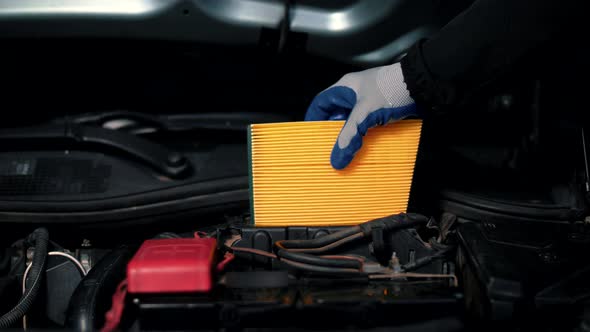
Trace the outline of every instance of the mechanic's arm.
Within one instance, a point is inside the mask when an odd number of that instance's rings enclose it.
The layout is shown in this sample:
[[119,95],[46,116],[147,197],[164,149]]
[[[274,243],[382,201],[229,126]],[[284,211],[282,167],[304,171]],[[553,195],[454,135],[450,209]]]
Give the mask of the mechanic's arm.
[[362,138],[369,128],[417,115],[417,110],[428,111],[440,106],[452,106],[475,90],[508,70],[525,56],[567,29],[566,25],[576,20],[577,13],[583,13],[581,5],[585,1],[569,0],[478,0],[430,39],[414,45],[400,63],[371,69],[346,75],[332,86],[318,95],[312,102],[306,114],[306,120],[347,119],[334,147],[331,157],[332,167],[342,169],[350,163],[362,144]]

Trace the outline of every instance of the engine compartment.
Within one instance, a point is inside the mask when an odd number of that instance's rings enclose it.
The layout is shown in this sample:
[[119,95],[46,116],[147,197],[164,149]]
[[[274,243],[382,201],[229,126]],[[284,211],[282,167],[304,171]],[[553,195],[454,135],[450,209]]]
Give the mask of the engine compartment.
[[[45,280],[48,296],[42,296],[37,311],[50,308],[60,312],[50,296],[63,285],[76,285],[75,272],[88,273],[76,288],[66,309],[61,305],[61,315],[68,318],[60,322],[52,315],[28,315],[26,323],[29,328],[65,325],[82,331],[84,326],[120,326],[125,330],[172,330],[226,328],[277,328],[281,327],[312,328],[322,327],[336,329],[355,326],[363,328],[417,323],[414,320],[453,318],[462,317],[462,298],[454,266],[451,224],[440,225],[432,219],[417,215],[397,215],[347,228],[257,228],[233,223],[210,232],[200,231],[191,234],[161,233],[138,248],[127,247],[107,252],[97,262],[87,257],[89,249],[71,253],[70,262],[81,262],[75,257],[81,257],[87,266],[77,271],[63,271],[59,278],[51,278],[48,271]],[[35,278],[39,271],[25,268],[23,277]],[[426,243],[414,227],[418,227],[431,234]],[[34,252],[44,249],[36,242]],[[37,230],[34,234],[46,234],[46,230]],[[394,320],[387,312],[397,312]],[[127,296],[117,294],[126,289]],[[56,255],[55,247],[48,255]],[[17,253],[13,260],[18,262]]]
[[556,331],[578,326],[583,316],[588,261],[584,253],[590,245],[589,229],[585,223],[544,223],[530,232],[524,224],[496,221],[476,221],[445,212],[439,219],[413,214],[392,216],[353,227],[291,227],[265,228],[251,227],[247,217],[227,217],[224,223],[191,230],[159,233],[149,237],[138,237],[114,249],[86,240],[76,245],[72,241],[67,249],[58,244],[60,234],[47,240],[44,273],[33,267],[35,254],[44,247],[35,240],[40,230],[16,243],[2,254],[2,271],[11,270],[2,280],[3,305],[7,307],[19,301],[26,276],[28,291],[38,275],[42,275],[33,304],[24,321],[19,319],[13,327],[26,325],[27,329],[111,330],[221,330],[225,329],[248,330],[287,328],[296,330],[341,329],[377,330],[387,328],[406,330],[432,327],[444,331],[514,329]]

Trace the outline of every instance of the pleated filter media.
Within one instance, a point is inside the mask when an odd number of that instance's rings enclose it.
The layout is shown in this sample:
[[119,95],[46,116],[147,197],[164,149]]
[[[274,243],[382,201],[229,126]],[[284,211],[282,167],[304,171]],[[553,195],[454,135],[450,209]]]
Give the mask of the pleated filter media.
[[255,225],[261,227],[286,226],[334,226],[355,225],[372,219],[406,211],[408,202],[422,125],[421,120],[404,120],[385,126],[370,129],[363,141],[363,146],[350,165],[342,170],[334,170],[330,163],[330,154],[344,121],[330,121],[254,124],[250,126],[249,134],[250,181],[252,218]]

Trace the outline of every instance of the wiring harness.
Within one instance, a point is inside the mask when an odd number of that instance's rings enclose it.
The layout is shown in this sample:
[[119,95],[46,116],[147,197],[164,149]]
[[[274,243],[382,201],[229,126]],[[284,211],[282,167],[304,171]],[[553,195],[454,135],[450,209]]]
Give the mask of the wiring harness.
[[349,227],[334,233],[308,240],[284,240],[276,242],[274,253],[251,248],[233,247],[227,247],[228,252],[235,254],[251,254],[276,260],[298,270],[311,272],[345,276],[356,275],[370,275],[369,279],[385,279],[399,277],[442,277],[456,280],[455,275],[427,275],[409,272],[444,256],[448,251],[441,251],[432,256],[424,257],[410,264],[406,264],[397,270],[374,263],[366,262],[366,258],[349,255],[334,255],[328,253],[361,239],[372,241],[374,247],[379,247],[383,245],[383,237],[385,233],[427,224],[430,218],[417,214],[397,214],[363,223],[357,226]]
[[35,246],[35,249],[29,273],[31,276],[31,283],[25,287],[25,291],[15,307],[1,317],[0,318],[0,329],[7,329],[11,327],[21,319],[29,311],[37,296],[40,288],[42,279],[44,275],[49,241],[49,236],[48,231],[44,228],[38,228],[30,235],[28,237],[26,242]]

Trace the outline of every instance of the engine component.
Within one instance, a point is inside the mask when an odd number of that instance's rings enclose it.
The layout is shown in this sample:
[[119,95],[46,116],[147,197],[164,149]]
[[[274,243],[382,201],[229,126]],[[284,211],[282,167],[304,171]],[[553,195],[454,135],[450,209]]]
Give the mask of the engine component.
[[576,241],[581,228],[585,227],[584,223],[572,224],[537,223],[534,228],[522,222],[515,221],[508,223],[496,221],[477,222],[462,217],[457,230],[459,245],[457,267],[461,274],[465,290],[465,301],[471,315],[482,321],[511,326],[523,322],[527,330],[564,330],[566,325],[580,318],[590,295],[590,287],[587,282],[590,259],[587,254],[589,247],[589,243]]
[[[86,270],[76,258],[68,253],[60,251],[50,251],[47,255],[47,260],[45,270],[45,286],[39,296],[35,306],[35,312],[27,315],[23,322],[24,328],[36,328],[39,326],[44,326],[49,322],[58,326],[64,326],[66,319],[66,312],[72,295],[79,283],[86,274]],[[30,275],[31,265],[25,270],[23,277],[23,294],[25,291],[25,285],[28,280]]]
[[330,166],[329,156],[343,123],[336,121],[317,121],[294,123],[252,124],[249,131],[249,152],[251,191],[251,212],[254,225],[264,227],[289,226],[339,226],[356,225],[366,220],[406,211],[421,132],[422,122],[418,120],[404,120],[391,127],[374,129],[367,133],[362,148],[352,164],[345,169],[337,171]]
[[7,313],[0,317],[0,329],[6,329],[11,327],[27,313],[33,304],[39,292],[44,275],[49,239],[48,231],[44,228],[38,228],[27,239],[27,241],[35,245],[33,260],[30,266],[31,283],[25,283],[25,292],[14,308]]
[[130,155],[148,165],[161,174],[173,178],[182,178],[186,173],[190,171],[190,164],[186,158],[178,152],[170,151],[164,147],[146,140],[128,134],[106,129],[82,126],[65,122],[67,123],[28,128],[8,129],[0,129],[0,141],[5,142],[17,143],[21,141],[25,141],[30,143],[36,141],[45,143],[52,140],[61,141],[67,141],[73,143],[81,143],[97,145],[101,149],[109,148],[117,150],[125,154]]
[[[425,320],[443,319],[460,313],[462,298],[457,287],[457,281],[446,255],[452,249],[431,236],[431,243],[423,242],[414,227],[423,227],[432,219],[418,214],[399,214],[369,221],[359,225],[343,228],[241,228],[234,225],[216,229],[209,233],[198,231],[190,238],[170,233],[162,233],[155,239],[145,241],[127,266],[127,275],[113,293],[111,309],[107,312],[103,332],[134,327],[143,330],[161,330],[254,327],[294,327],[399,326],[413,323],[416,319]],[[382,263],[378,258],[387,252],[390,256]],[[397,313],[394,321],[385,313]],[[398,258],[395,254],[397,250],[405,256]],[[318,324],[321,320],[328,325]]]
[[[142,330],[183,330],[217,328],[252,327],[272,327],[340,328],[355,326],[398,326],[417,321],[423,321],[460,315],[462,299],[456,288],[450,287],[448,282],[442,279],[416,282],[401,280],[387,280],[371,281],[361,278],[288,278],[284,271],[228,272],[226,285],[220,284],[209,297],[169,295],[165,297],[151,296],[134,296],[132,301],[128,301],[137,311],[138,324]],[[265,280],[267,284],[256,281],[256,277]]]
[[216,245],[216,240],[212,238],[184,238],[180,239],[168,239],[148,240],[144,242],[127,267],[128,291],[135,294],[146,293],[177,293],[206,292],[211,290],[213,282],[212,277]]
[[[383,232],[384,227],[375,227],[370,230],[368,226],[363,226],[370,236],[362,240],[347,243],[340,248],[340,255],[356,257],[362,257],[366,263],[379,263],[386,266],[395,252],[404,271],[412,271],[431,274],[452,273],[451,267],[452,263],[442,258],[449,253],[449,247],[443,244],[438,244],[436,248],[430,243],[425,242],[417,233],[414,227],[424,224],[430,220],[428,218],[412,214],[403,215],[392,216],[390,222],[397,230],[393,229]],[[245,227],[239,229],[239,238],[232,243],[231,249],[235,251],[244,250],[240,248],[256,249],[266,252],[273,252],[275,243],[292,247],[289,254],[294,254],[293,247],[303,245],[317,249],[361,232],[358,226],[348,228],[336,227],[273,227],[269,228]],[[271,257],[258,255],[248,257],[247,253],[241,253],[239,257],[248,258],[251,263],[259,268],[276,270],[281,268],[279,262]],[[277,251],[279,257],[287,251]],[[409,219],[404,220],[396,219],[404,216]],[[220,230],[217,234],[223,234],[224,230]],[[373,241],[367,244],[369,238]],[[336,264],[343,264],[342,260]],[[373,226],[379,226],[376,222]],[[315,264],[319,263],[316,258]]]
[[96,265],[92,268],[80,283],[74,292],[69,304],[67,326],[71,329],[77,331],[94,331],[101,327],[104,323],[104,314],[109,308],[111,304],[111,297],[120,281],[124,279],[127,264],[132,256],[133,250],[126,246],[122,246],[108,253],[98,261]]

